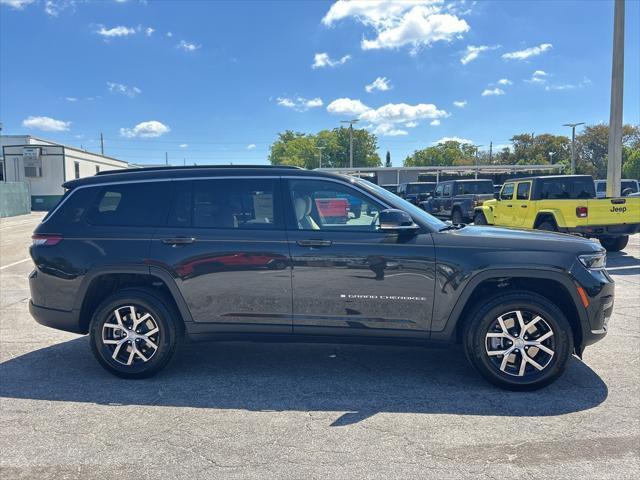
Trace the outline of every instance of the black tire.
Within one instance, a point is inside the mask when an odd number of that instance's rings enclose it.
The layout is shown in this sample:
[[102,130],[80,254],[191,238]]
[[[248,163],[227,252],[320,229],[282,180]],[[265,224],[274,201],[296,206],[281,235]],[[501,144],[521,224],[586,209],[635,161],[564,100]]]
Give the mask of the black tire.
[[464,217],[459,209],[455,209],[452,213],[451,220],[453,224],[461,224],[465,223],[464,221]]
[[612,252],[617,252],[623,250],[627,245],[629,240],[629,236],[623,235],[625,236],[611,237],[604,237],[599,239],[601,244],[607,251]]
[[[464,327],[463,336],[463,344],[467,358],[474,368],[488,381],[502,388],[510,390],[535,390],[548,385],[557,379],[564,371],[574,349],[573,334],[570,324],[560,309],[547,299],[537,294],[524,291],[516,291],[492,297],[481,302],[473,309]],[[538,331],[545,332],[545,326],[553,332],[545,342],[553,342],[548,347],[553,351],[553,355],[548,355],[545,351],[537,349],[531,358],[544,368],[539,370],[527,361],[523,376],[517,376],[524,359],[523,355],[518,348],[506,357],[497,355],[489,356],[488,344],[495,339],[488,339],[487,334],[494,332],[499,317],[519,310],[524,318],[534,319],[536,315],[542,317],[543,322],[539,321],[532,334],[531,329],[525,329],[525,333],[533,337]],[[533,346],[521,346],[522,351],[532,352]],[[494,349],[517,347],[514,341],[509,345],[494,348]],[[515,330],[519,327],[513,314],[513,323]],[[503,319],[505,325],[512,319]],[[501,370],[503,363],[506,370]],[[494,340],[508,342],[508,340]]]
[[[112,295],[102,302],[94,312],[90,327],[90,338],[92,350],[97,360],[107,371],[122,378],[135,379],[146,378],[156,374],[168,363],[173,355],[179,340],[179,315],[171,305],[154,292],[146,289],[126,289]],[[138,317],[150,313],[151,319],[141,324],[138,329],[141,333],[152,332],[155,325],[159,331],[149,336],[150,343],[135,333],[130,328],[112,327],[108,326],[121,324],[125,327],[132,326],[129,306],[133,306]],[[104,341],[121,343],[120,349],[115,353],[119,345],[105,344]],[[125,358],[129,361],[129,354],[134,359],[130,365],[124,364]],[[136,346],[136,352],[131,353],[134,341]],[[115,317],[118,309],[121,321]],[[143,361],[142,356],[147,357],[148,361]],[[157,346],[155,351],[151,345]]]
[[536,229],[546,231],[557,232],[558,230],[557,226],[555,222],[550,220],[543,220],[536,228]]
[[482,212],[477,212],[474,218],[474,225],[488,225],[488,223],[485,214]]

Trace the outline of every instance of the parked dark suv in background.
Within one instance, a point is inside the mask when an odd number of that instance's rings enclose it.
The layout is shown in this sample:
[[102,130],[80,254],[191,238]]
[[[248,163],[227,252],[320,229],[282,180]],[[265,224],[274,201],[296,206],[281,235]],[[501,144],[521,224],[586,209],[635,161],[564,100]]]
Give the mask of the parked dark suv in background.
[[[314,171],[281,167],[148,168],[102,174],[65,183],[66,195],[34,232],[31,253],[36,268],[30,276],[31,313],[39,323],[63,330],[90,335],[92,348],[100,364],[116,375],[131,378],[150,376],[166,365],[180,341],[249,339],[411,344],[417,345],[462,343],[470,363],[489,381],[510,389],[537,389],[559,377],[572,353],[580,355],[586,346],[605,336],[613,305],[613,282],[604,268],[605,251],[593,242],[556,233],[528,232],[487,227],[448,225],[380,187],[363,180]],[[361,216],[348,215],[338,221],[322,214],[326,199],[341,199],[335,204],[362,205]]]
[[449,219],[455,224],[472,223],[475,213],[475,208],[482,205],[484,201],[489,200],[494,198],[494,188],[492,180],[463,179],[465,180],[455,180],[440,182],[431,196],[424,201],[419,203],[420,207],[429,213],[443,219]]

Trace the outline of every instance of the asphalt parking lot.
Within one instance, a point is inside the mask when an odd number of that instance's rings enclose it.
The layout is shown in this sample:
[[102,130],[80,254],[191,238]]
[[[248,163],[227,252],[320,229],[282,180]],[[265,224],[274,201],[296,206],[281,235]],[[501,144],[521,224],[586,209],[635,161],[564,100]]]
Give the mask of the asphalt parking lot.
[[640,235],[635,235],[624,252],[609,255],[609,270],[616,281],[616,305],[607,338],[586,351],[583,361],[573,358],[566,374],[549,388],[533,393],[506,393],[487,384],[472,371],[459,350],[355,346],[256,344],[209,344],[184,347],[165,371],[150,380],[124,381],[107,374],[92,357],[87,338],[38,326],[28,313],[28,276],[33,264],[26,258],[30,235],[41,214],[1,220],[0,226],[0,478],[67,478],[100,479],[123,478],[381,478],[638,478],[640,463]]

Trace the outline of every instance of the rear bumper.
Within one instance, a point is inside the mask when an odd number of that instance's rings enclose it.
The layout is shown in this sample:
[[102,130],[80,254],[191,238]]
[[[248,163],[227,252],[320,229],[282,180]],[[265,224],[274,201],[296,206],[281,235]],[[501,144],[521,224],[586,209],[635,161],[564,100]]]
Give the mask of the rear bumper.
[[84,334],[87,332],[81,328],[79,324],[77,312],[73,311],[66,311],[37,306],[31,300],[29,303],[29,309],[30,313],[37,323],[52,328],[69,332]]
[[640,232],[640,223],[635,224],[598,225],[585,226],[562,229],[560,230],[566,233],[578,233],[587,237],[600,237],[630,235]]

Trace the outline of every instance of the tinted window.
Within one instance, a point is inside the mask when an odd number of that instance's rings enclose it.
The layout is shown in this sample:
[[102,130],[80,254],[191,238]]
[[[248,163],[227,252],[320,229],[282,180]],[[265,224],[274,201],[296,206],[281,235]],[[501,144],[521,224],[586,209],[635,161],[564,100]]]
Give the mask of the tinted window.
[[174,194],[168,221],[168,226],[204,228],[246,229],[272,229],[281,228],[275,205],[275,179],[214,179],[212,180],[179,181],[175,182]]
[[54,208],[44,219],[52,225],[58,225],[63,226],[75,224],[81,221],[88,208],[92,205],[93,201],[100,188],[81,188],[74,190],[67,191],[59,203],[59,207]]
[[514,184],[512,183],[508,183],[503,186],[500,196],[501,199],[506,200],[511,200],[513,197],[514,188]]
[[435,185],[426,183],[428,184],[409,184],[407,187],[407,193],[413,194],[417,194],[433,192],[435,188]]
[[290,180],[290,192],[295,225],[300,230],[373,231],[377,230],[377,214],[383,207],[367,195],[355,189],[334,182],[310,180]]
[[541,199],[586,199],[595,197],[595,189],[593,181],[589,178],[584,179],[568,178],[560,178],[556,179],[551,179],[541,180]]
[[102,187],[89,209],[86,222],[98,226],[138,226],[143,227],[164,225],[166,215],[168,182],[139,182],[135,183],[127,183]]
[[634,181],[622,181],[621,186],[621,192],[627,189],[631,189],[634,193],[638,191],[636,182]]
[[597,185],[597,191],[600,192],[606,192],[606,182],[598,182]]
[[529,198],[530,186],[531,186],[530,182],[526,182],[528,183],[519,183],[517,189],[516,199],[521,200],[528,200]]
[[443,184],[438,184],[435,191],[436,195],[442,195],[443,189]]
[[461,182],[457,184],[457,195],[474,194],[493,194],[493,186],[492,182],[486,182]]
[[443,190],[443,196],[448,197],[451,195],[452,188],[452,184],[450,183],[448,183],[444,185]]

